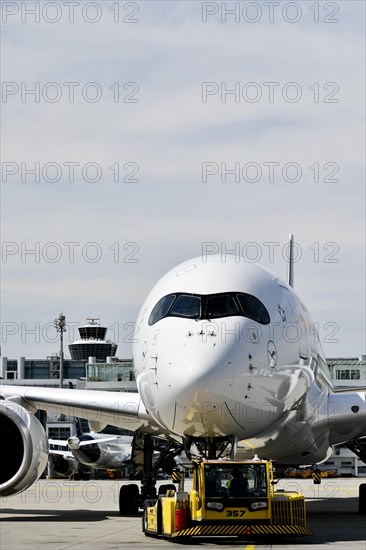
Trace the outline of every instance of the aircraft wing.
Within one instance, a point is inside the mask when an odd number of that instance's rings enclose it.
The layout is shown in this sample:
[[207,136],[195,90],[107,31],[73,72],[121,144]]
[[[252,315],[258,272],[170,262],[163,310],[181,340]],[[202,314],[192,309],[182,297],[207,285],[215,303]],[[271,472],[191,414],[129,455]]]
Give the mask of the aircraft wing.
[[[115,435],[113,436],[107,436],[102,438],[85,440],[80,440],[79,437],[75,436],[71,436],[66,442],[66,444],[70,447],[75,446],[79,448],[92,445],[99,444],[107,442],[118,442],[119,435]],[[132,441],[132,435],[131,437],[131,443]],[[51,442],[51,440],[48,441]]]
[[122,392],[114,392],[85,390],[0,385],[0,394],[4,399],[17,403],[32,412],[39,409],[58,414],[62,414],[88,419],[91,431],[100,431],[108,424],[134,431],[142,427],[149,432],[160,433],[159,427],[150,417],[138,393]]
[[65,451],[50,449],[49,452],[50,455],[55,456],[59,456],[71,458],[74,458],[74,456],[71,451]]
[[55,445],[59,446],[68,447],[68,445],[67,440],[58,440],[50,438],[48,439],[49,445]]

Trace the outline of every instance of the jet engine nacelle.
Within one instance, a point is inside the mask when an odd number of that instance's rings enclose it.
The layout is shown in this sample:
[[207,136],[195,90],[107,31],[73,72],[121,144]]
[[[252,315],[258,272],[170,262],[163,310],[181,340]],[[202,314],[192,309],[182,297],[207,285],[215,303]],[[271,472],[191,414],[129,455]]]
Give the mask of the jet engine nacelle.
[[0,439],[4,450],[2,454],[2,465],[0,471],[0,496],[10,496],[23,491],[32,485],[40,476],[47,465],[48,451],[48,443],[45,431],[36,417],[20,405],[12,401],[0,400]]
[[59,476],[64,478],[69,477],[77,472],[78,468],[78,462],[74,458],[68,457],[61,457],[53,458],[52,467],[55,473]]

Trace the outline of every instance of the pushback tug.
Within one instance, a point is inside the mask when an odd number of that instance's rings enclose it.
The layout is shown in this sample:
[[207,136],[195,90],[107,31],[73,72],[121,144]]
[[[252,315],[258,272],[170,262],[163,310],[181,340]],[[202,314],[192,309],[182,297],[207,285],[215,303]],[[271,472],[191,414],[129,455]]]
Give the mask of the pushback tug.
[[273,535],[282,536],[311,535],[312,533],[306,526],[306,516],[304,496],[297,493],[274,490],[272,462],[255,459],[247,461],[197,460],[192,462],[193,476],[193,486],[190,492],[185,492],[182,483],[177,492],[168,485],[165,494],[159,495],[157,499],[146,501],[143,519],[143,528],[146,536],[161,536],[165,538],[204,536],[209,537],[225,536],[252,537]]

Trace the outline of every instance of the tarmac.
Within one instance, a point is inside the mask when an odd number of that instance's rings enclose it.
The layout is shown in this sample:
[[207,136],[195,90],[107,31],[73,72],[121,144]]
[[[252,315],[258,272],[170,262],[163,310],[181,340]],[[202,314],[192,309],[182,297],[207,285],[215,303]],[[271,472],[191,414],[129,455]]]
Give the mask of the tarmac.
[[[142,531],[141,514],[130,517],[121,517],[118,510],[119,490],[122,482],[118,480],[79,481],[57,480],[39,480],[28,490],[18,495],[0,499],[0,550],[88,550],[141,549],[166,550],[183,543],[145,537]],[[312,550],[325,547],[346,550],[366,550],[366,516],[358,514],[358,503],[359,485],[366,480],[361,478],[322,479],[321,485],[314,485],[312,480],[282,480],[277,487],[287,490],[296,490],[306,496],[308,527],[314,532],[312,537],[290,537],[282,538],[238,540],[234,538],[218,539],[191,539],[183,544],[185,548],[208,548],[255,550],[255,548],[302,549]],[[189,489],[189,479],[185,488]]]

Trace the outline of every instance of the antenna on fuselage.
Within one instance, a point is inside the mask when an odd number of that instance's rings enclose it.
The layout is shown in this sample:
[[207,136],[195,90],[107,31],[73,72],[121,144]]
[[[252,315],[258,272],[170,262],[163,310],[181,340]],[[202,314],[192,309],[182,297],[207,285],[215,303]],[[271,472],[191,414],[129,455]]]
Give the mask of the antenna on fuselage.
[[289,238],[289,247],[288,268],[288,281],[287,281],[289,286],[294,287],[294,263],[293,259],[294,245],[294,235],[290,233]]

